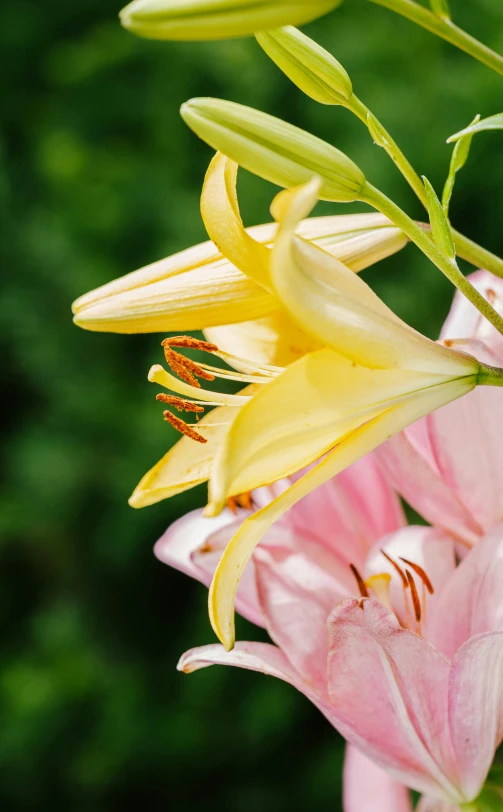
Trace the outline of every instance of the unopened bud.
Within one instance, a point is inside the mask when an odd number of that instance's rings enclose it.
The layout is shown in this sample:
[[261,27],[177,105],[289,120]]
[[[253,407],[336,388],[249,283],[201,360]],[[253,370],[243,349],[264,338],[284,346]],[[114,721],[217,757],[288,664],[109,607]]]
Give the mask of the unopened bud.
[[349,202],[359,199],[366,181],[362,171],[344,153],[315,136],[270,115],[236,103],[210,98],[197,98],[185,103],[180,110],[183,119],[199,137],[210,145],[253,173],[282,187],[291,188],[309,182],[314,174],[321,178],[320,199],[341,202]]
[[327,51],[311,39],[292,26],[256,34],[256,39],[267,54],[292,82],[306,94],[318,102],[329,105],[342,104],[349,100],[353,92],[350,78],[340,63]]
[[340,5],[343,0],[133,0],[120,13],[121,24],[133,33],[146,38],[169,40],[214,40],[253,35],[257,31],[278,27],[289,23],[296,25],[303,24],[323,15]]

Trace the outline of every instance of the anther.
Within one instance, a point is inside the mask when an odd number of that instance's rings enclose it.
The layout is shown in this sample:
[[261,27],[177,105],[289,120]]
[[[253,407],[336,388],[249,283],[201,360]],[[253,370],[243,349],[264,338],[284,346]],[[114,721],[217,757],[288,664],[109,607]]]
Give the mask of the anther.
[[215,376],[204,370],[195,362],[176,352],[169,347],[165,345],[164,352],[166,361],[174,373],[187,383],[193,386],[200,388],[200,384],[196,376],[208,381],[213,381]]
[[366,585],[362,577],[356,567],[352,564],[349,564],[350,568],[357,583],[362,598],[369,598],[369,593]]
[[415,583],[412,575],[409,570],[405,571],[410,590],[414,609],[415,618],[418,624],[420,623],[422,614],[421,609],[421,605],[419,597]]
[[245,493],[233,496],[227,499],[227,506],[235,516],[237,513],[238,506],[244,509],[251,510],[253,506],[252,496],[250,492],[245,492]]
[[176,336],[164,339],[161,343],[163,347],[167,347],[188,348],[200,350],[212,353],[218,351],[218,346],[212,343],[197,339],[190,336]]
[[164,419],[172,425],[177,431],[195,441],[202,443],[206,443],[208,440],[196,431],[188,424],[167,410],[164,413]]
[[406,559],[400,556],[400,560],[413,569],[416,573],[421,579],[424,585],[428,591],[430,595],[434,595],[434,589],[432,584],[424,569],[417,564]]
[[191,412],[194,413],[199,414],[204,412],[204,407],[197,404],[174,395],[170,395],[164,393],[160,393],[156,396],[156,400],[174,407],[179,411]]
[[400,577],[401,578],[404,589],[408,588],[409,584],[408,580],[404,572],[400,566],[395,562],[393,558],[386,553],[382,548],[381,551],[382,554],[394,568]]

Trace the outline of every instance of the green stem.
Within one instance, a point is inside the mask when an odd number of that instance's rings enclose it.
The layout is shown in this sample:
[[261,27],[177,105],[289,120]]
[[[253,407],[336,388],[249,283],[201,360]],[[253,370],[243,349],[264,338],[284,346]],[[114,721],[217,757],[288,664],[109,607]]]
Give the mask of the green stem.
[[503,278],[503,260],[491,252],[471,240],[454,229],[451,229],[455,243],[458,256],[476,267],[485,269],[497,276]]
[[[503,278],[503,260],[452,228],[452,234],[455,242],[457,255],[477,268],[483,268],[502,278]],[[418,198],[428,211],[426,196],[423,182],[392,137],[379,121],[378,123],[384,137],[380,143],[395,164]],[[368,127],[368,116],[373,115],[367,106],[353,94],[345,106]]]
[[361,200],[367,203],[385,215],[401,229],[445,275],[455,286],[498,331],[503,334],[503,319],[486,300],[471,284],[464,276],[455,263],[451,262],[438,248],[427,233],[393,202],[377,189],[367,182],[362,191]]
[[411,0],[369,0],[375,4],[385,7],[403,16],[442,38],[464,51],[499,74],[503,76],[503,57],[484,45],[448,20],[439,17],[428,9]]
[[[384,136],[384,140],[380,142],[387,153],[396,165],[399,170],[426,209],[428,209],[424,185],[421,179],[387,130],[378,122]],[[362,102],[353,94],[347,104],[347,108],[352,112],[368,127],[368,116],[373,115],[367,106]]]
[[[477,385],[487,385],[503,387],[503,369],[483,364],[480,365],[480,370],[477,376]],[[467,809],[472,808],[468,806]]]

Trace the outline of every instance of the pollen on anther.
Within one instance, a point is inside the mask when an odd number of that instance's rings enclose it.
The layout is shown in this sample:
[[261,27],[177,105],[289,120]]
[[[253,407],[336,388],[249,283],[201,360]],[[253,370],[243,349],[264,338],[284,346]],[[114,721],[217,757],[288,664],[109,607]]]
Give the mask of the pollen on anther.
[[369,598],[369,593],[366,585],[362,577],[356,567],[352,564],[349,564],[350,568],[357,583],[362,598]]
[[162,343],[166,361],[174,373],[187,383],[200,389],[198,377],[208,381],[215,381],[215,376],[201,367],[197,363],[172,349],[171,345],[164,343],[171,340],[166,338]]
[[432,584],[428,576],[423,568],[419,565],[407,559],[400,557],[400,560],[408,566],[412,568],[421,579],[424,585],[428,591],[430,595],[434,595],[434,589]]
[[164,419],[168,422],[178,431],[191,439],[201,443],[206,443],[207,439],[193,429],[190,425],[167,410],[164,413]]
[[401,567],[395,562],[393,558],[389,555],[382,549],[381,550],[382,554],[394,568],[400,577],[404,588],[407,589],[409,585],[408,579],[407,579],[406,575]]
[[173,406],[179,411],[191,412],[194,413],[199,414],[204,412],[204,407],[202,406],[174,395],[159,393],[156,397],[157,401]]
[[187,348],[200,350],[212,353],[218,351],[218,346],[212,343],[189,336],[175,336],[164,339],[160,344],[164,347]]
[[417,623],[420,623],[422,614],[421,609],[421,604],[415,583],[412,575],[409,570],[405,570],[406,575],[411,594],[415,617]]

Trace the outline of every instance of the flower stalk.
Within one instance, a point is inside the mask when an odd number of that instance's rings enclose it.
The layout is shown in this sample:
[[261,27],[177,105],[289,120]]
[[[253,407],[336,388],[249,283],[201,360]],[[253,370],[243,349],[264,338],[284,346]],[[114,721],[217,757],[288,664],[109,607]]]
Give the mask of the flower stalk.
[[476,59],[503,77],[503,57],[476,39],[447,19],[438,15],[426,8],[411,0],[370,0],[370,2],[384,7],[399,14],[445,40]]
[[409,216],[384,194],[367,182],[362,193],[361,199],[371,205],[385,215],[401,229],[445,275],[455,286],[499,332],[503,335],[503,319],[475,288],[471,284],[462,273],[456,264],[441,252],[427,233],[416,224]]

